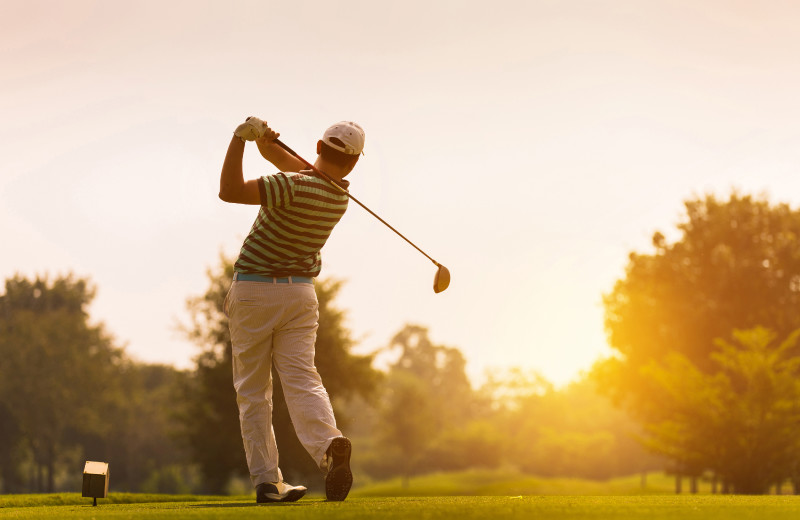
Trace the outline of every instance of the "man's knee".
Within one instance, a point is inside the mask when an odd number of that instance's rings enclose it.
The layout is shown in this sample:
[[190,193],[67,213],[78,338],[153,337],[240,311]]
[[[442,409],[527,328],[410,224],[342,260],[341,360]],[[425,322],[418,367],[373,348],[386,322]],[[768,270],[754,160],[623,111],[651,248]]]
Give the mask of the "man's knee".
[[252,395],[241,395],[237,394],[237,404],[240,412],[240,416],[244,417],[271,412],[273,408],[273,403],[271,397]]
[[324,389],[321,378],[315,366],[307,367],[295,367],[290,370],[283,372],[279,372],[284,393],[291,392],[310,392],[320,389]]

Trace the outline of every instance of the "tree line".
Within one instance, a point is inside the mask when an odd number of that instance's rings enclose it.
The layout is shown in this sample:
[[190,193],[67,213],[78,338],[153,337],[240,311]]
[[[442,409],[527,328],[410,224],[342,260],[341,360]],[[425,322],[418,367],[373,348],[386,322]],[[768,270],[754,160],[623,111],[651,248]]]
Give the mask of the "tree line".
[[5,281],[5,293],[0,296],[0,479],[3,492],[40,492],[80,488],[83,460],[114,460],[114,481],[122,488],[155,489],[159,473],[180,466],[186,451],[169,440],[174,426],[172,405],[178,401],[175,391],[187,375],[168,366],[141,364],[131,360],[102,326],[90,324],[87,307],[96,292],[87,280],[68,275],[49,281],[45,276],[31,280],[17,275]]
[[[0,302],[0,487],[1,492],[49,492],[79,489],[83,460],[102,460],[111,463],[113,490],[176,493],[219,493],[247,491],[247,473],[232,382],[229,334],[221,307],[232,277],[232,263],[224,257],[208,274],[207,292],[186,301],[192,317],[184,332],[200,347],[192,371],[133,361],[101,325],[92,325],[86,309],[96,292],[88,280],[69,275],[51,279],[8,278]],[[458,348],[432,344],[427,327],[406,324],[383,350],[397,358],[386,370],[375,369],[373,356],[352,353],[356,343],[346,325],[346,313],[334,303],[342,282],[325,279],[316,285],[321,308],[316,362],[332,400],[341,428],[354,439],[356,471],[370,478],[409,477],[433,471],[508,467],[545,475],[568,475],[603,478],[640,471],[643,452],[631,435],[637,427],[595,390],[588,379],[559,391],[535,373],[496,373],[482,388],[473,388],[465,372],[466,361]],[[274,378],[274,422],[285,478],[315,487],[323,485],[319,470],[297,440],[282,395],[279,378]]]
[[[354,441],[354,470],[374,480],[400,476],[407,482],[413,476],[436,471],[511,467],[544,475],[607,478],[653,469],[657,463],[635,440],[639,427],[595,390],[595,384],[588,377],[559,391],[540,376],[516,371],[495,374],[485,385],[475,389],[466,374],[466,360],[458,348],[432,343],[427,327],[407,323],[380,352],[395,360],[380,371],[373,362],[377,353],[357,355],[352,352],[355,342],[346,326],[346,313],[335,305],[335,298],[343,283],[324,279],[316,287],[320,304],[320,324],[316,347],[316,364],[329,392],[340,428]],[[231,375],[230,340],[222,308],[232,277],[232,262],[222,257],[218,266],[208,272],[209,290],[188,302],[194,319],[189,333],[204,347],[192,379],[195,389],[185,397],[189,412],[183,421],[207,492],[223,492],[228,481],[246,476]],[[282,395],[279,378],[274,377],[273,418],[284,477],[314,489],[323,485],[319,470],[297,440]]]
[[[625,274],[603,298],[607,334],[614,353],[571,384],[559,390],[536,373],[513,369],[494,373],[478,388],[466,377],[466,360],[458,347],[434,344],[425,325],[406,324],[381,351],[394,360],[381,370],[375,367],[375,354],[357,354],[345,312],[335,304],[341,282],[326,279],[316,285],[321,309],[316,363],[329,392],[342,430],[354,440],[354,470],[370,479],[401,477],[407,486],[414,475],[472,468],[511,468],[531,474],[602,479],[665,468],[680,480],[708,478],[719,492],[763,493],[787,483],[800,492],[800,444],[795,438],[800,419],[800,248],[800,213],[783,204],[733,193],[727,201],[710,196],[687,200],[678,238],[670,243],[661,232],[654,233],[650,253],[631,252]],[[95,294],[89,280],[68,275],[53,279],[8,278],[0,302],[0,481],[2,492],[77,490],[83,460],[96,459],[111,462],[114,490],[223,493],[246,486],[246,471],[231,375],[230,342],[222,305],[232,277],[232,262],[224,257],[208,273],[208,290],[187,300],[192,319],[184,331],[199,347],[192,371],[132,361],[102,325],[91,325],[86,309]],[[321,475],[294,435],[278,380],[274,377],[274,422],[285,478],[316,488],[322,484]]]

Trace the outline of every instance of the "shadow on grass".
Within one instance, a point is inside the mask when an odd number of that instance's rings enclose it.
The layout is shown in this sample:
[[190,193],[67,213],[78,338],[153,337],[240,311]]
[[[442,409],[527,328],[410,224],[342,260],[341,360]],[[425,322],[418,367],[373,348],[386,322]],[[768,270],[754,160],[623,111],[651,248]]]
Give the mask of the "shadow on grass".
[[253,502],[226,502],[222,503],[215,503],[193,504],[188,505],[189,508],[226,508],[249,507],[300,507],[312,505],[314,502],[283,502],[263,503],[261,504]]

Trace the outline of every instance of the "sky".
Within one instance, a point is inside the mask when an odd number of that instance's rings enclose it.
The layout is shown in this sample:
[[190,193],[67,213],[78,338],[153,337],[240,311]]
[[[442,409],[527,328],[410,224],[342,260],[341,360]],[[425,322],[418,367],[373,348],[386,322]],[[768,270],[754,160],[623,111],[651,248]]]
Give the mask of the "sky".
[[[0,1],[0,277],[73,274],[90,278],[98,293],[89,311],[135,359],[189,368],[199,349],[178,330],[188,319],[185,301],[207,289],[206,272],[237,253],[258,209],[218,200],[219,173],[233,129],[250,114],[266,119],[288,145],[313,162],[315,144],[326,127],[340,120],[357,121],[366,131],[365,154],[350,177],[352,193],[452,272],[451,287],[438,295],[431,290],[436,266],[353,203],[323,250],[323,277],[345,280],[337,302],[362,353],[383,348],[407,322],[427,326],[433,342],[459,348],[466,356],[468,374],[478,383],[488,371],[516,367],[539,372],[557,385],[567,384],[611,352],[604,333],[602,298],[624,274],[629,252],[651,252],[650,238],[656,230],[675,240],[685,200],[709,194],[726,197],[734,190],[800,206],[800,32],[800,4],[788,1],[497,0],[493,2],[424,0],[327,2],[315,0],[273,1]],[[249,144],[243,168],[247,179],[276,172]]]

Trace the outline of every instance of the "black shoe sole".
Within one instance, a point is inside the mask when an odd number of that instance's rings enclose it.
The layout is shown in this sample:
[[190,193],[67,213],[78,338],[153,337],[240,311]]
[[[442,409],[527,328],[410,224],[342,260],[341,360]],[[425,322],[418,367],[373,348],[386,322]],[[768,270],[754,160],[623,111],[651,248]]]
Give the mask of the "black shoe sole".
[[294,502],[298,500],[304,496],[307,490],[295,490],[288,491],[287,495],[281,498],[274,498],[266,496],[259,497],[256,502],[260,504],[266,503],[289,502]]
[[328,501],[343,501],[347,496],[352,485],[353,480],[352,473],[350,469],[351,447],[351,443],[349,439],[342,437],[333,439],[329,449],[332,460],[330,469],[326,477],[326,496]]

